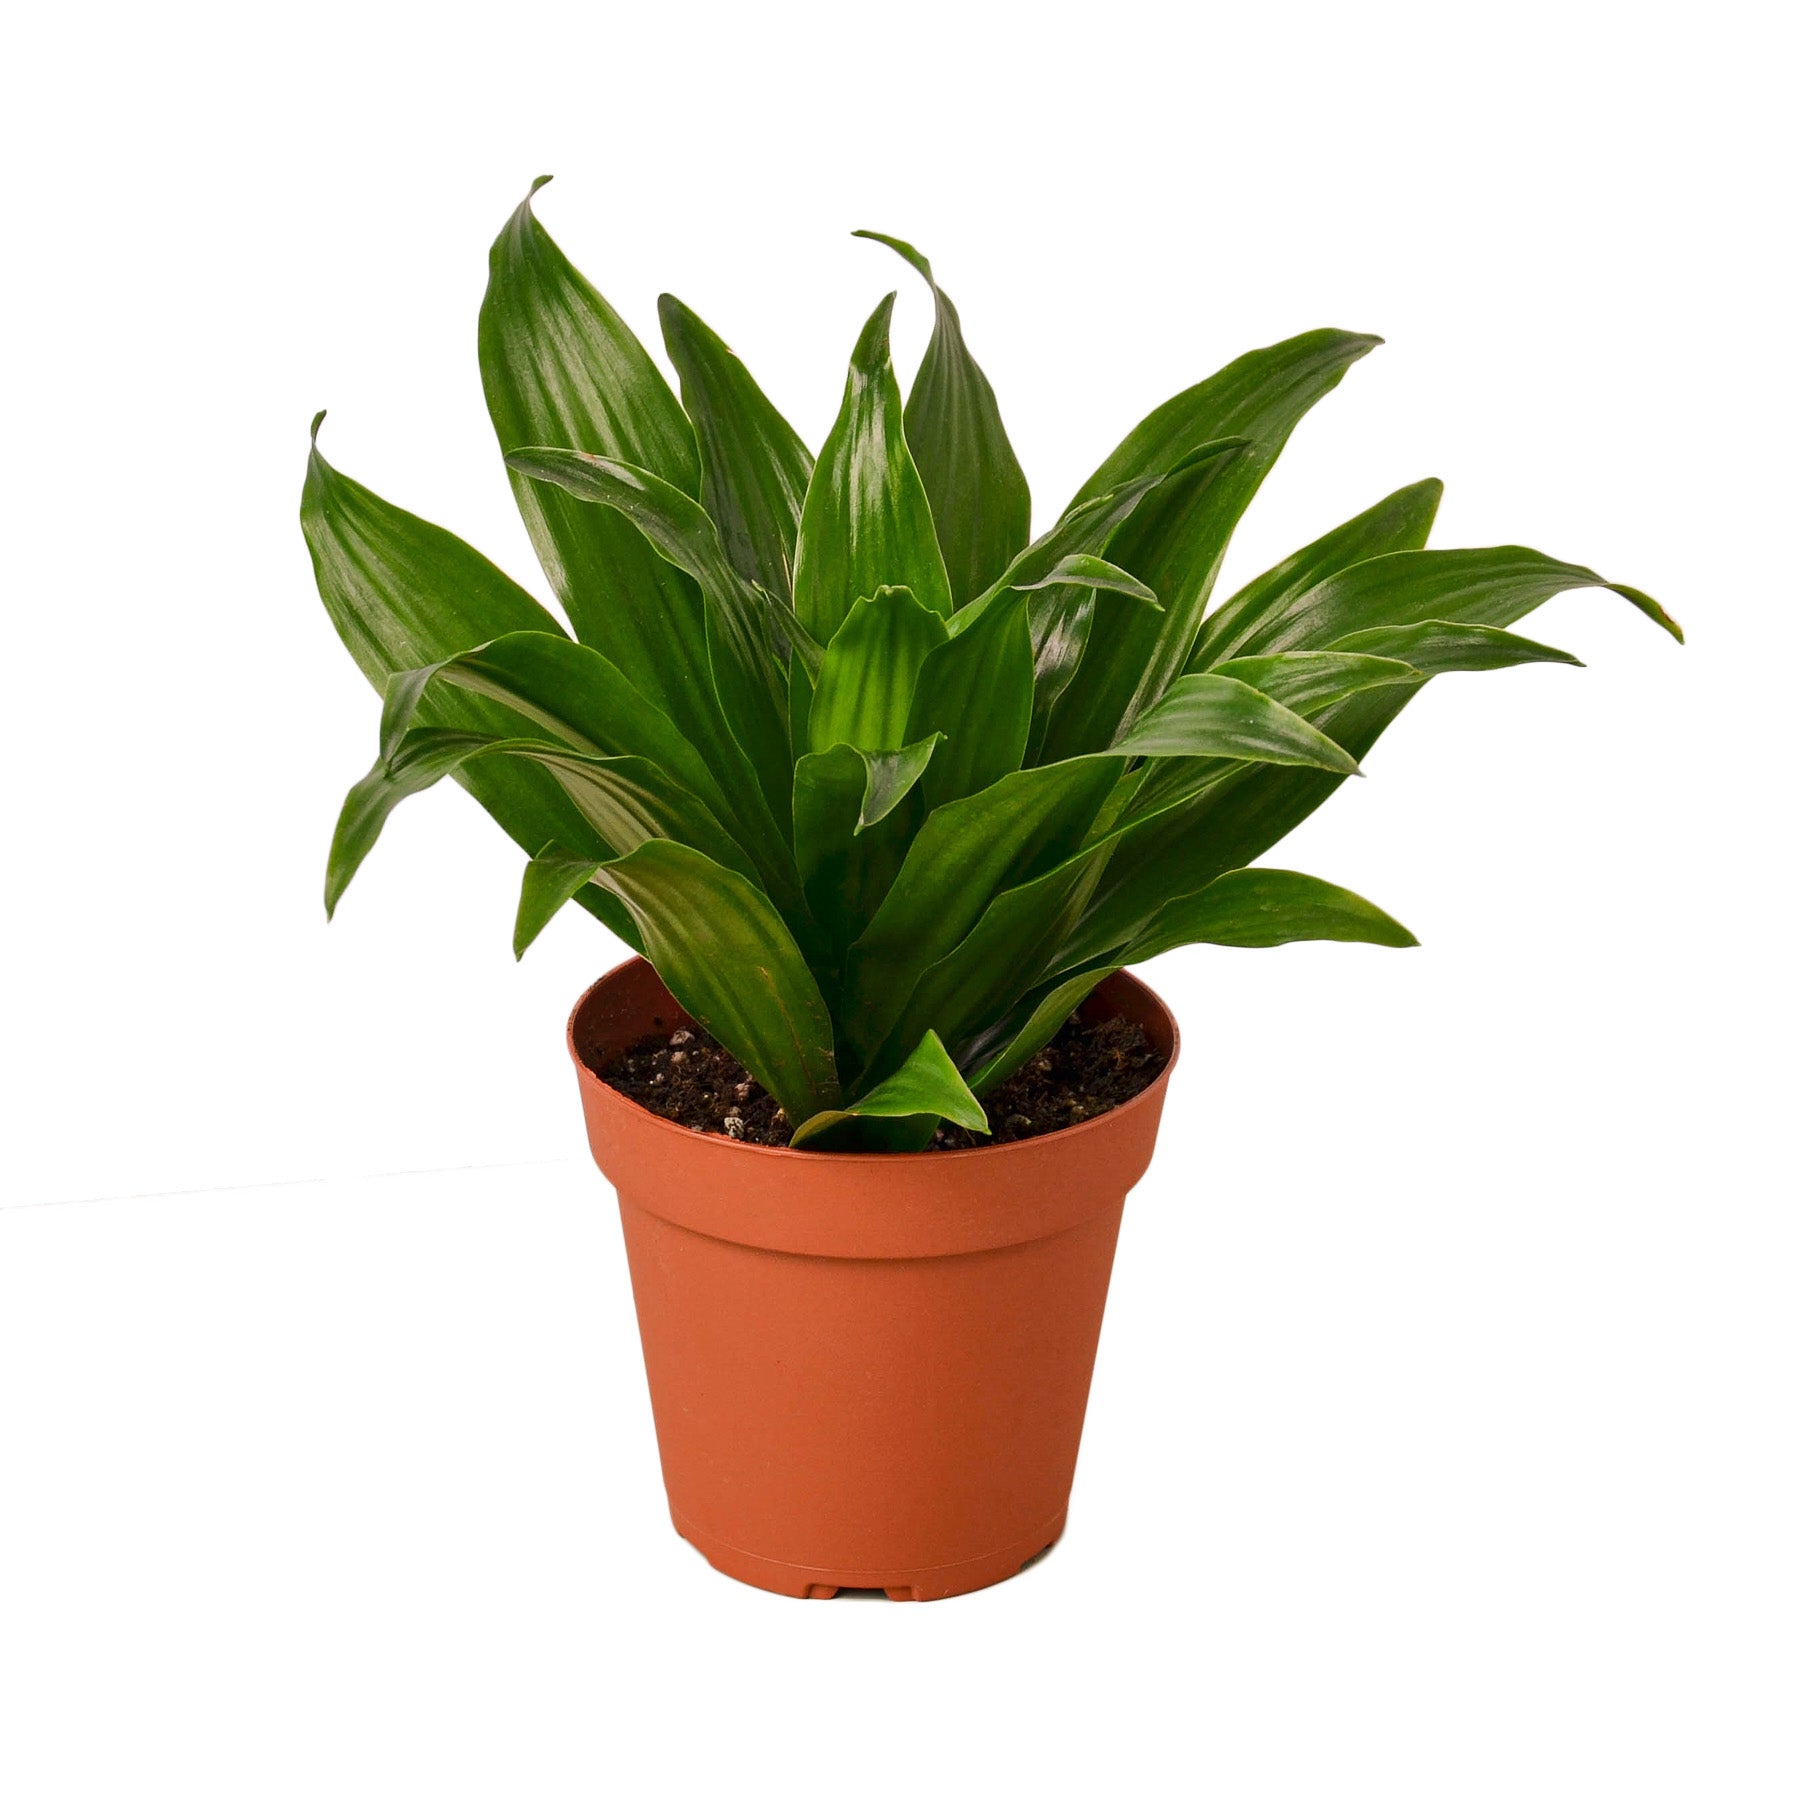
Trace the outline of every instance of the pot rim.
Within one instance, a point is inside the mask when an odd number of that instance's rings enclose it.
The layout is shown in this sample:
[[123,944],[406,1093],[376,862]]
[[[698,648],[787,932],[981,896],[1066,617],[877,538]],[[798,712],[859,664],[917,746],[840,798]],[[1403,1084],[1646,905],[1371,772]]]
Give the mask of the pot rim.
[[630,1109],[638,1122],[690,1147],[697,1138],[758,1158],[797,1161],[816,1168],[825,1161],[846,1167],[886,1167],[929,1161],[932,1166],[965,1164],[974,1159],[989,1159],[1074,1140],[1100,1129],[1116,1129],[1123,1118],[1149,1106],[1159,1106],[1181,1052],[1180,1030],[1173,1011],[1149,985],[1125,968],[1117,969],[1096,986],[1094,993],[1121,981],[1147,999],[1166,1022],[1170,1039],[1167,1059],[1155,1078],[1129,1100],[1079,1123],[1003,1144],[989,1144],[949,1150],[871,1152],[796,1150],[788,1146],[751,1144],[716,1132],[700,1132],[654,1113],[610,1084],[584,1060],[576,1043],[576,1024],[588,1003],[606,983],[637,963],[653,969],[647,958],[634,955],[603,973],[580,995],[569,1016],[565,1032],[566,1046],[584,1084],[591,1083],[614,1103]]

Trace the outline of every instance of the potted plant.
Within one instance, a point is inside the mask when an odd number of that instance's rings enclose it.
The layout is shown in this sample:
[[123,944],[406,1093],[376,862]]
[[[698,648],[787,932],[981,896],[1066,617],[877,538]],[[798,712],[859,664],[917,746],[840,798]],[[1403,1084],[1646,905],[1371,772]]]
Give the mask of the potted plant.
[[485,395],[517,499],[568,626],[468,546],[310,457],[301,518],[327,612],[383,700],[378,758],[346,798],[329,856],[331,910],[399,800],[452,775],[527,853],[514,947],[518,953],[572,900],[639,952],[582,997],[568,1028],[593,1152],[618,1190],[666,1481],[676,1526],[728,1574],[795,1596],[859,1587],[930,1599],[1004,1579],[1061,1532],[1123,1198],[1147,1165],[1177,1041],[1170,1015],[1125,968],[1188,942],[1266,947],[1305,938],[1412,945],[1395,919],[1341,887],[1256,862],[1335,789],[1424,682],[1440,674],[1577,659],[1507,629],[1555,592],[1608,585],[1679,639],[1678,627],[1647,595],[1525,548],[1427,549],[1440,484],[1404,487],[1212,606],[1228,537],[1296,423],[1379,339],[1323,329],[1250,353],[1156,409],[1109,455],[1048,530],[1031,538],[1027,484],[953,306],[917,250],[882,237],[930,285],[936,327],[905,405],[888,356],[889,294],[856,339],[841,409],[816,459],[720,338],[672,295],[659,308],[679,399],[626,325],[542,231],[527,197],[494,244],[478,339]]

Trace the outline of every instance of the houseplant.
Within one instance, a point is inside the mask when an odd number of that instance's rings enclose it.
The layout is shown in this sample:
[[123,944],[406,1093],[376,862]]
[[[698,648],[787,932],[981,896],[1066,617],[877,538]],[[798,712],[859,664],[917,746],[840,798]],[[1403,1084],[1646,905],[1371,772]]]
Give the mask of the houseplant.
[[[816,460],[718,336],[670,295],[659,306],[680,400],[627,327],[542,231],[527,197],[493,246],[479,341],[486,400],[523,516],[571,630],[473,550],[334,471],[313,447],[301,516],[327,612],[383,702],[378,758],[347,796],[328,859],[331,910],[400,799],[453,775],[527,853],[514,945],[519,952],[572,900],[640,953],[583,997],[570,1026],[592,1146],[618,1188],[675,1523],[729,1573],[792,1594],[866,1585],[922,1596],[964,1591],[1009,1574],[1060,1531],[1121,1203],[1148,1159],[1175,1041],[1172,1022],[1123,968],[1185,943],[1414,942],[1384,911],[1315,877],[1250,866],[1330,794],[1428,678],[1572,657],[1506,629],[1557,591],[1607,585],[1679,638],[1656,601],[1527,549],[1426,549],[1440,484],[1402,488],[1212,607],[1212,587],[1232,530],[1297,421],[1378,339],[1323,329],[1249,354],[1150,413],[1035,540],[1025,480],[954,308],[915,249],[883,238],[929,285],[936,327],[904,405],[888,356],[889,294],[857,337],[841,409]],[[1166,1066],[1138,1097],[1068,1131],[980,1148],[928,1153],[944,1125],[986,1135],[984,1100],[1022,1073],[1079,1007],[1136,1022]],[[790,1148],[743,1144],[653,1116],[601,1078],[634,1041],[700,1026],[779,1106]]]

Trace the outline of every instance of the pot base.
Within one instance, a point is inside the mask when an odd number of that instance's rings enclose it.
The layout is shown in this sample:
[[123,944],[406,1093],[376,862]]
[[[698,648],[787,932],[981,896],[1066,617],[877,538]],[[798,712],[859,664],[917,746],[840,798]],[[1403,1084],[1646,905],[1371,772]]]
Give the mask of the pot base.
[[671,1508],[671,1516],[677,1532],[697,1549],[714,1569],[748,1585],[796,1599],[830,1599],[844,1589],[883,1591],[890,1600],[933,1600],[961,1595],[1007,1580],[1057,1541],[1065,1527],[1066,1511],[1024,1539],[978,1558],[933,1568],[893,1570],[852,1570],[816,1568],[776,1561],[740,1550],[689,1523]]

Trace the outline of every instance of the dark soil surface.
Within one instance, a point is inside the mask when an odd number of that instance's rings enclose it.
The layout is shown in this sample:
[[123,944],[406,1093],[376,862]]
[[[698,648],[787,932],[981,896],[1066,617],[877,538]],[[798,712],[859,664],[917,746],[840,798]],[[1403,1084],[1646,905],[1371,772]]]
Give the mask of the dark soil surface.
[[[931,1149],[956,1149],[1028,1139],[1094,1118],[1133,1098],[1154,1080],[1167,1061],[1136,1024],[1123,1018],[1090,1021],[1078,1015],[1067,1022],[1047,1047],[983,1100],[994,1134],[986,1139],[955,1125],[940,1126]],[[642,1037],[609,1067],[594,1070],[609,1085],[655,1114],[694,1129],[758,1145],[786,1146],[793,1131],[785,1113],[737,1060],[697,1027]]]

